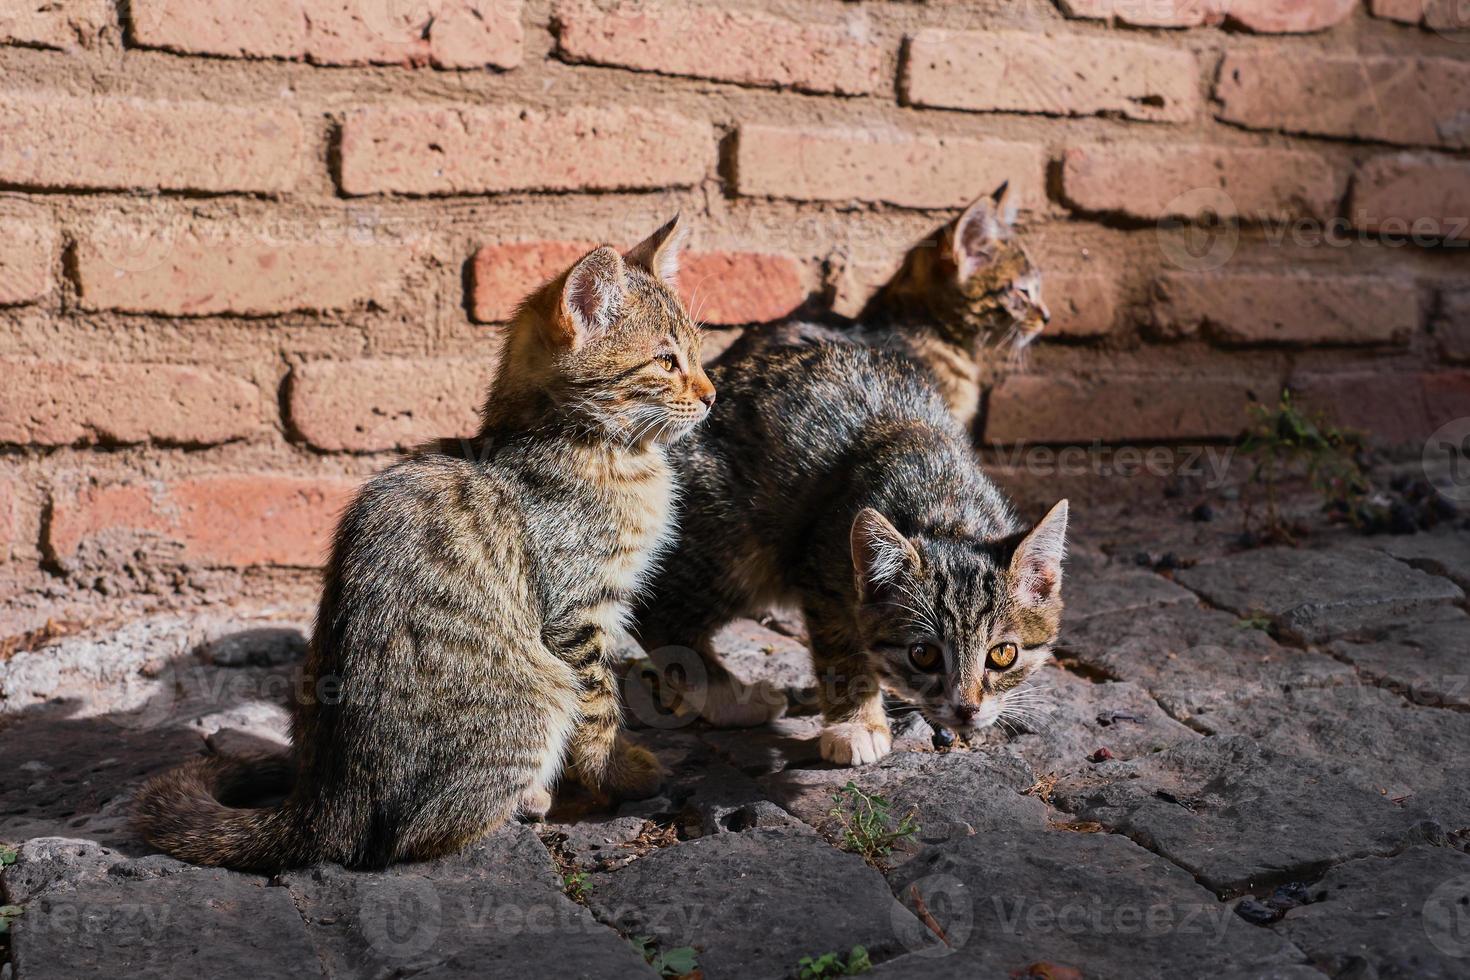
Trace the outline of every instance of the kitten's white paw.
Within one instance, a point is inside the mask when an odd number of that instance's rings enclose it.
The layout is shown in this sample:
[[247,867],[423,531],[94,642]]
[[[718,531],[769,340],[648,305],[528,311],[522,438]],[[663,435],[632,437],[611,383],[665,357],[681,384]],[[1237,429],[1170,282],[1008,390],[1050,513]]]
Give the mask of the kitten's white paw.
[[700,716],[716,727],[756,727],[775,719],[783,713],[787,705],[785,694],[766,681],[761,681],[748,685],[732,677],[725,681],[714,682],[705,687]]
[[829,726],[823,729],[820,738],[820,751],[823,759],[840,765],[859,766],[877,762],[891,752],[893,742],[891,732],[886,729],[875,731],[863,723],[851,722]]
[[553,798],[547,789],[540,787],[533,787],[526,790],[521,797],[518,809],[519,817],[522,822],[533,823],[544,821],[553,803]]

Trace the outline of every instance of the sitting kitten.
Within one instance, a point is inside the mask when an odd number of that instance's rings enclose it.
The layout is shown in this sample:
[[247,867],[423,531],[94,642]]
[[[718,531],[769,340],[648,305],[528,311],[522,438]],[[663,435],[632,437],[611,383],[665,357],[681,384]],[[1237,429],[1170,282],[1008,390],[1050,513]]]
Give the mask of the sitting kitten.
[[[672,484],[666,449],[705,417],[715,393],[699,362],[700,339],[672,287],[679,238],[676,219],[624,257],[604,246],[526,300],[512,326],[480,434],[468,443],[425,448],[372,479],[347,509],[338,526],[305,675],[317,694],[295,705],[293,759],[211,757],[149,781],[137,804],[137,825],[155,846],[193,863],[265,871],[323,861],[364,868],[452,853],[521,811],[544,812],[564,757],[573,775],[594,789],[622,796],[650,796],[662,779],[656,758],[624,737],[609,634],[625,619],[627,603],[672,535]],[[289,793],[283,804],[259,809],[234,808],[251,790]]]
[[920,367],[907,357],[851,344],[767,346],[711,367],[711,376],[722,391],[722,412],[670,452],[681,486],[681,537],[638,607],[637,633],[655,663],[669,664],[675,647],[692,647],[704,662],[708,681],[689,685],[683,696],[709,721],[723,725],[759,724],[778,713],[786,699],[767,687],[747,688],[717,662],[710,638],[731,619],[776,606],[798,607],[804,615],[819,683],[823,717],[822,756],[839,764],[865,764],[887,755],[892,743],[880,696],[885,688],[919,705],[930,723],[967,734],[1006,715],[1007,697],[1048,657],[1059,628],[1067,504],[1060,501],[1036,528],[1026,531],[978,466],[970,442]]
[[748,330],[720,359],[740,359],[760,347],[775,344],[848,342],[899,351],[926,365],[959,423],[968,430],[973,427],[983,388],[1002,367],[986,351],[1000,352],[1006,360],[1019,354],[1042,330],[1051,317],[1041,297],[1041,275],[1022,243],[1014,237],[1015,207],[1009,203],[1008,184],[971,204],[959,217],[908,253],[897,275],[871,298],[853,325],[848,330],[797,321]]

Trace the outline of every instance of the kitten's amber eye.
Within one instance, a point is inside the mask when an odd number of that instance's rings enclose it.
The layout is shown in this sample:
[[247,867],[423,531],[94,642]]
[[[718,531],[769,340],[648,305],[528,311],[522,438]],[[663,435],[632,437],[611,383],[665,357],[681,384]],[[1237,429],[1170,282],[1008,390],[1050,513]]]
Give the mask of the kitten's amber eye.
[[666,353],[658,356],[654,360],[666,371],[672,373],[677,369],[678,365],[677,358],[672,354]]
[[1005,671],[1016,663],[1018,656],[1018,649],[1015,643],[1001,643],[991,648],[987,658],[987,667],[999,671]]
[[936,672],[943,667],[943,654],[934,644],[926,643],[919,643],[911,646],[908,653],[911,664],[918,670],[929,673]]

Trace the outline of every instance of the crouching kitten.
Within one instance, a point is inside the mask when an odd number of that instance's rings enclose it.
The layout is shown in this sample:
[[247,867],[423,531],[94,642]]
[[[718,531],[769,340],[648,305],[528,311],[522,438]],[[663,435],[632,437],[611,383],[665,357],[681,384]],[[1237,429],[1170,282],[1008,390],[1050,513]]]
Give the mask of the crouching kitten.
[[[647,796],[662,780],[656,758],[624,737],[609,639],[656,555],[671,540],[673,491],[666,448],[704,419],[715,393],[699,362],[700,339],[670,284],[677,262],[677,218],[627,255],[599,247],[526,301],[511,328],[481,432],[472,440],[423,449],[368,481],[339,523],[305,670],[310,689],[331,693],[296,703],[290,756],[202,759],[148,782],[137,801],[136,820],[144,836],[160,849],[195,863],[263,872],[321,861],[369,867],[451,853],[521,812],[543,812],[563,762],[578,780],[615,796]],[[242,809],[239,801],[270,792],[286,795],[280,805]]]
[[1028,675],[1047,660],[1059,629],[1067,503],[1059,502],[1034,529],[1023,526],[997,488],[981,472],[966,433],[922,366],[902,354],[849,344],[762,347],[718,362],[710,371],[721,392],[721,412],[670,453],[682,487],[680,538],[638,606],[637,633],[655,661],[670,658],[670,648],[692,648],[704,662],[705,683],[682,692],[690,704],[715,725],[759,725],[785,706],[779,692],[743,686],[718,662],[710,638],[731,619],[777,606],[801,610],[810,638],[823,714],[822,756],[839,764],[868,764],[889,753],[892,741],[880,698],[885,688],[919,706],[930,723],[966,734],[999,720]]

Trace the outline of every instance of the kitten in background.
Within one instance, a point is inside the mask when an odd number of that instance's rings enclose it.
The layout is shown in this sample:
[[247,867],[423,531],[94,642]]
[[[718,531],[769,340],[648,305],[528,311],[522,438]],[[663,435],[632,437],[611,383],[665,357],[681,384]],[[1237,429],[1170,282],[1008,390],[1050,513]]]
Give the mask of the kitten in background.
[[896,351],[923,363],[961,426],[972,429],[983,389],[1040,334],[1051,317],[1042,297],[1042,275],[1014,231],[1016,212],[1007,182],[992,195],[975,200],[962,214],[908,252],[897,274],[872,297],[852,325],[842,329],[803,321],[749,329],[719,360],[743,358],[758,348],[795,344],[852,343]]
[[[593,251],[525,301],[512,325],[480,433],[466,445],[456,440],[423,449],[372,478],[349,506],[338,526],[305,671],[305,695],[293,707],[292,754],[243,758],[210,756],[148,781],[137,800],[135,819],[147,841],[190,862],[264,872],[326,860],[360,868],[437,856],[460,849],[516,814],[544,814],[563,762],[579,781],[610,796],[643,797],[653,794],[663,777],[656,758],[624,735],[610,636],[624,620],[629,601],[672,536],[674,487],[665,451],[707,415],[715,392],[699,363],[700,338],[673,289],[680,237],[677,218],[624,256],[605,246]],[[241,809],[242,800],[285,794],[279,805]]]

